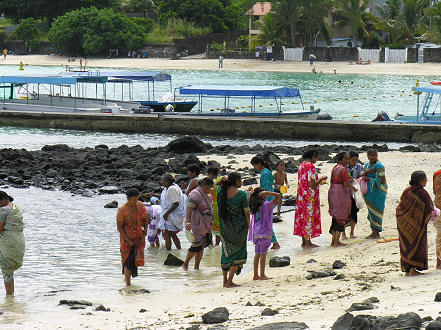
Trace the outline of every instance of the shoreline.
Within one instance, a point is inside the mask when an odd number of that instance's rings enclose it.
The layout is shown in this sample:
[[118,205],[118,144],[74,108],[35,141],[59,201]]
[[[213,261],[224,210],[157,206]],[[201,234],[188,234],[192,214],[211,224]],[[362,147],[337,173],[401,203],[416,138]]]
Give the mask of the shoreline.
[[[218,69],[218,60],[196,58],[175,60],[156,58],[135,59],[129,58],[114,58],[110,59],[102,58],[88,58],[88,68],[102,68],[164,70],[198,70],[217,71],[240,72],[262,72],[285,73],[311,73],[312,66],[307,62],[275,61],[266,61],[251,59],[224,59],[224,68]],[[316,62],[314,65],[319,76],[321,70],[325,74],[334,74],[334,69],[338,74],[385,75],[404,75],[427,76],[436,76],[436,72],[441,71],[441,63],[373,63],[369,65],[351,65],[346,62]],[[55,67],[60,66],[64,70],[66,65],[73,67],[79,67],[79,59],[75,62],[67,62],[67,56],[45,55],[10,55],[4,60],[0,60],[0,66],[5,65],[19,65],[22,60],[26,72],[26,66],[30,65],[37,66],[46,66]]]

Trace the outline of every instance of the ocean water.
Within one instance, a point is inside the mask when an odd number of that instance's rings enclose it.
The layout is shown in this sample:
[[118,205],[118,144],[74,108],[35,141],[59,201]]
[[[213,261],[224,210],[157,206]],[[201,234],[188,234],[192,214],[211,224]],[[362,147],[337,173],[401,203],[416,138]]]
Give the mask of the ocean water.
[[[191,85],[224,85],[257,86],[267,85],[300,88],[306,110],[312,105],[330,114],[336,119],[345,120],[372,120],[379,111],[386,111],[393,117],[397,112],[406,115],[412,115],[416,113],[416,97],[412,91],[418,80],[422,86],[437,78],[435,77],[419,76],[334,74],[245,72],[218,71],[175,70],[165,70],[172,75],[173,88]],[[26,66],[24,71],[18,71],[17,66],[0,66],[0,74],[5,75],[51,73],[55,74],[64,72],[64,67],[50,67]],[[133,100],[143,100],[148,98],[147,83],[133,83]],[[128,88],[122,90],[120,84],[114,84],[119,86],[108,87],[107,92],[108,98],[127,99],[129,93]],[[203,104],[204,111],[216,111],[224,106],[224,101],[221,97],[217,99],[204,99]],[[256,111],[277,112],[276,103],[272,100],[260,101],[256,100]],[[238,100],[232,100],[226,105],[239,111],[248,111],[251,103],[247,98]],[[169,82],[157,82],[155,86],[155,99],[160,99],[162,95],[170,92]],[[283,101],[282,110],[298,110],[302,109],[299,99]],[[88,87],[88,96],[95,97],[95,85]],[[112,71],[119,69],[108,69]]]

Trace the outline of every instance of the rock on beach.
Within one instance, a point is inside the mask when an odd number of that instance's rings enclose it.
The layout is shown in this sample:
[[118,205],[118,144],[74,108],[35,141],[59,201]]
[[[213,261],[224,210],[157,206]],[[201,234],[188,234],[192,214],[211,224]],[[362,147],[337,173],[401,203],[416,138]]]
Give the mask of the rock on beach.
[[214,324],[223,323],[229,320],[229,313],[228,309],[224,307],[220,307],[213,310],[202,315],[202,319],[204,324]]

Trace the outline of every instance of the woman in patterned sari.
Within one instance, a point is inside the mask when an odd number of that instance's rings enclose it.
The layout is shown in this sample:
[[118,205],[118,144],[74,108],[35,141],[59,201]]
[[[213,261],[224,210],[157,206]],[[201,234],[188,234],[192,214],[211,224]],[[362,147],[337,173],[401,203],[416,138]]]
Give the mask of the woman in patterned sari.
[[[433,189],[435,197],[434,199],[434,203],[436,207],[436,208],[441,209],[441,170],[437,170],[433,175]],[[437,231],[436,242],[436,247],[437,263],[436,267],[437,269],[441,269],[441,217],[437,217],[434,221],[434,227],[435,227]]]
[[250,215],[247,194],[239,189],[242,185],[241,175],[237,173],[231,173],[228,178],[223,180],[218,196],[218,200],[220,227],[220,233],[222,245],[221,264],[223,275],[223,286],[227,288],[237,287],[238,285],[233,282],[234,275],[239,275],[247,259],[247,246],[248,230],[250,222]]
[[139,190],[132,188],[126,192],[127,202],[117,210],[117,228],[120,234],[120,249],[122,261],[122,271],[125,277],[126,286],[131,286],[131,277],[136,278],[138,275],[138,271],[137,267],[144,265],[144,258],[145,238],[147,234],[149,220],[147,216],[147,210],[144,204],[139,201]]
[[405,189],[401,197],[400,203],[396,209],[397,226],[399,234],[399,239],[401,259],[401,270],[408,276],[420,275],[419,271],[428,269],[428,253],[427,226],[429,222],[434,215],[434,206],[429,194],[424,188],[427,183],[427,179],[426,174],[422,171],[417,171],[411,174],[410,186]]
[[382,222],[385,208],[385,204],[388,186],[387,187],[385,172],[385,168],[378,160],[378,151],[374,149],[371,149],[367,151],[369,162],[365,164],[363,173],[362,174],[363,180],[367,181],[368,190],[364,196],[365,202],[368,209],[368,220],[369,220],[372,232],[366,239],[376,239],[380,237],[380,232],[382,232]]
[[2,272],[6,291],[6,295],[14,295],[14,272],[22,266],[25,249],[25,238],[23,234],[24,223],[22,214],[17,205],[13,204],[13,198],[3,191],[0,191],[0,265]]
[[319,178],[317,171],[314,165],[318,159],[318,152],[315,150],[307,150],[302,154],[303,161],[300,166],[298,172],[298,184],[296,206],[294,228],[294,235],[301,236],[302,238],[302,248],[313,248],[319,246],[312,243],[311,239],[321,235],[321,221],[319,187],[322,182],[326,181],[327,177],[325,176]]

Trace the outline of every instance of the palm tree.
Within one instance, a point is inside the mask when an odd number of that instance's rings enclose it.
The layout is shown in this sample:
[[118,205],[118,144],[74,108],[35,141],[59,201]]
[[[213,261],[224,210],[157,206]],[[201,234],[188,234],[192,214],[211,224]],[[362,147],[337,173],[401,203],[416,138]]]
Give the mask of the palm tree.
[[401,8],[402,0],[387,0],[383,6],[377,5],[376,6],[376,10],[378,11],[379,15],[382,20],[395,20],[399,17]]
[[300,18],[302,14],[304,4],[310,1],[308,0],[281,0],[275,3],[275,13],[277,17],[277,20],[282,21],[286,20],[289,24],[289,32],[292,46],[296,48],[297,42],[297,26]]
[[147,18],[156,18],[158,17],[158,13],[156,5],[153,0],[130,0],[129,3],[129,8],[136,11],[142,12],[144,17]]
[[259,23],[259,29],[261,33],[254,38],[260,45],[272,45],[277,44],[280,38],[282,31],[281,25],[272,13],[270,13],[264,16],[264,21]]
[[300,28],[304,34],[305,44],[311,46],[316,46],[317,38],[320,36],[325,40],[327,44],[331,44],[333,31],[327,20],[332,5],[330,1],[326,0],[315,0],[314,2],[310,1],[305,2],[303,9],[302,15],[300,19]]
[[352,36],[353,42],[353,46],[358,46],[358,40],[359,36],[366,37],[369,33],[369,29],[373,29],[374,25],[378,20],[377,16],[372,13],[367,11],[368,6],[371,0],[336,0],[336,7],[335,15],[337,19],[334,24],[338,27],[349,26]]

